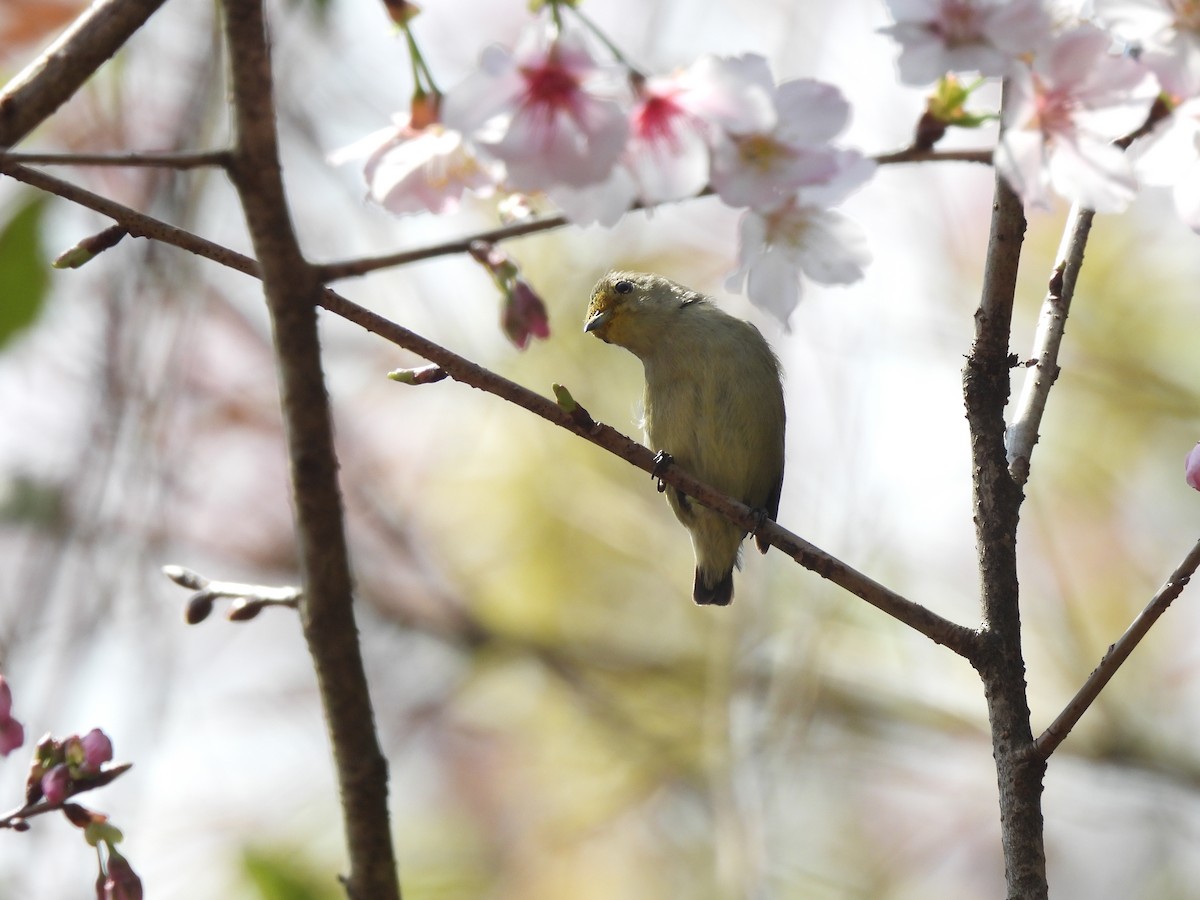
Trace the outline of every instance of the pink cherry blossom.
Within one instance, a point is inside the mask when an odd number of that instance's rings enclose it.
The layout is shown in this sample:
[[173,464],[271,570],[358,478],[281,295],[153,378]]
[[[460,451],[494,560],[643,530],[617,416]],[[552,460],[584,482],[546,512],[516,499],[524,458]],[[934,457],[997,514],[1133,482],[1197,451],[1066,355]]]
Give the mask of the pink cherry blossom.
[[1094,0],[1094,14],[1097,20],[1136,48],[1138,59],[1157,75],[1164,91],[1180,100],[1200,93],[1200,3],[1195,0]]
[[331,155],[330,162],[337,164],[365,157],[364,173],[370,199],[394,213],[408,214],[426,211],[445,213],[456,211],[466,190],[485,196],[491,193],[503,169],[495,164],[482,161],[460,133],[435,122],[414,130],[405,119],[397,119],[393,126],[376,132]]
[[727,288],[738,292],[744,287],[751,302],[775,316],[786,327],[791,313],[799,303],[801,273],[821,284],[848,284],[860,279],[871,258],[861,227],[841,212],[807,204],[799,197],[794,197],[769,210],[750,209],[744,214],[739,227],[739,269],[728,279]]
[[622,102],[628,98],[628,79],[624,69],[612,63],[597,62],[580,32],[558,29],[546,20],[524,34],[514,53],[495,45],[484,52],[480,68],[446,96],[443,108],[446,123],[470,136],[473,141],[506,164],[510,186],[518,190],[536,190],[559,184],[578,187],[599,183],[609,175],[624,147],[629,128]]
[[1130,161],[1112,142],[1138,129],[1145,121],[1159,90],[1154,77],[1134,59],[1111,54],[1109,34],[1091,25],[1081,25],[1061,35],[1030,66],[1017,66],[1010,79],[1011,92],[1004,111],[1002,137],[994,157],[997,169],[1029,205],[1047,206],[1050,190],[1097,212],[1120,212],[1134,197],[1136,186]]
[[550,187],[547,193],[573,223],[611,226],[638,201],[647,206],[697,195],[710,182],[710,146],[723,129],[746,130],[769,126],[775,119],[774,88],[765,66],[747,65],[746,58],[724,59],[705,55],[686,69],[668,76],[651,77],[641,82],[629,118],[629,138],[619,163],[604,181],[581,188],[563,185]]
[[1200,491],[1200,442],[1189,451],[1185,460],[1185,476],[1187,484],[1196,490]]
[[902,83],[914,85],[928,84],[951,72],[977,72],[984,76],[1003,76],[1020,54],[1034,50],[1050,34],[1051,20],[1040,0],[887,0],[896,24],[880,30],[900,42],[901,54],[897,63]]
[[740,114],[736,119],[718,120],[712,147],[712,186],[721,198],[730,205],[770,208],[802,187],[824,183],[838,174],[837,152],[827,143],[844,129],[849,117],[849,107],[837,87],[809,79],[793,80],[774,87],[766,60],[759,56],[749,55],[728,62],[737,66],[743,79],[770,97],[770,106],[756,108],[753,115]]
[[1166,120],[1159,124],[1150,135],[1134,143],[1130,150],[1138,176],[1147,184],[1171,187],[1177,214],[1194,231],[1200,232],[1200,98],[1194,98],[1177,107]]

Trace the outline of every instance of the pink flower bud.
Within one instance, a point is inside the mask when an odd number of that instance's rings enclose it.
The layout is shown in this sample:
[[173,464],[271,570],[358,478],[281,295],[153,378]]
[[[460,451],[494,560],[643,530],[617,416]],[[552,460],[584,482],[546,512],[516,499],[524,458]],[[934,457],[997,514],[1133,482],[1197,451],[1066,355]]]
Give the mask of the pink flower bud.
[[70,785],[70,775],[67,765],[60,763],[52,768],[42,776],[41,783],[42,794],[48,803],[55,804],[60,804],[67,798]]
[[1185,463],[1185,477],[1188,484],[1194,489],[1200,491],[1200,443],[1197,443],[1186,456]]
[[11,716],[12,700],[11,690],[4,676],[0,675],[0,756],[6,756],[24,743],[24,730],[22,724]]
[[81,739],[84,753],[81,769],[84,773],[91,774],[98,773],[103,764],[112,760],[113,756],[113,749],[111,741],[101,729],[94,728]]
[[112,849],[110,844],[110,851],[107,863],[107,873],[98,878],[96,886],[97,900],[142,900],[144,895],[142,882],[124,857]]
[[518,349],[524,349],[532,337],[546,339],[550,333],[547,310],[542,300],[523,279],[517,279],[511,291],[507,294],[502,314],[502,326],[505,333]]

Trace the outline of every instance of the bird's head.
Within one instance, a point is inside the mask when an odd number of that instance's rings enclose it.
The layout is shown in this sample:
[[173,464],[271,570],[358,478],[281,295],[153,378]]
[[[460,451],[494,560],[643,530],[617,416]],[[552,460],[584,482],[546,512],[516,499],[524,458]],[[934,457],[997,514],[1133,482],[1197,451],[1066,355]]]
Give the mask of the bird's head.
[[604,341],[624,347],[641,357],[677,312],[689,304],[702,300],[702,296],[660,276],[650,274],[613,271],[602,277],[593,290],[585,319],[584,331],[592,334]]

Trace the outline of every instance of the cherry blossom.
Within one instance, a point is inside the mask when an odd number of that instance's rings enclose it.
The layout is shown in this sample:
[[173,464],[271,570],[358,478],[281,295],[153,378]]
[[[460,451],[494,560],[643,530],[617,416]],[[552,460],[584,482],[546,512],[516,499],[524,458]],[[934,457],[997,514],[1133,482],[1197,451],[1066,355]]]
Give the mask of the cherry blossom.
[[1196,0],[1094,0],[1094,14],[1097,20],[1136,48],[1138,58],[1157,75],[1164,91],[1178,99],[1182,99],[1200,93],[1200,2]]
[[1002,137],[995,154],[996,168],[1029,205],[1047,206],[1050,190],[1097,212],[1120,212],[1135,196],[1136,184],[1129,159],[1111,143],[1142,126],[1159,91],[1154,77],[1134,59],[1110,54],[1111,36],[1092,25],[1081,25],[1059,36],[1049,48],[1035,58],[1032,68],[1020,65],[1011,76],[1011,92],[1004,111]]
[[491,193],[503,170],[497,164],[482,161],[460,133],[436,121],[416,130],[405,119],[397,119],[393,126],[373,133],[329,156],[330,162],[334,164],[365,158],[364,173],[370,199],[393,213],[404,214],[423,212],[447,213],[456,211],[466,190],[485,196]]
[[1176,210],[1182,221],[1195,231],[1200,232],[1200,98],[1195,98],[1181,105],[1147,137],[1136,142],[1131,149],[1135,170],[1141,180],[1148,184],[1172,187]]
[[775,316],[786,327],[791,313],[800,302],[800,273],[821,284],[847,284],[859,280],[871,258],[861,227],[842,212],[805,204],[798,198],[793,198],[770,210],[748,210],[742,218],[739,229],[739,268],[727,281],[728,289],[739,292],[744,288],[752,303]]
[[726,121],[716,116],[718,127],[713,140],[711,181],[714,189],[725,202],[734,206],[771,207],[801,187],[827,182],[838,174],[836,151],[827,143],[844,129],[849,119],[849,105],[835,86],[809,79],[799,79],[774,86],[766,60],[754,54],[730,61],[739,68],[741,77],[771,98],[770,106],[753,108],[751,116],[744,111]]
[[741,291],[744,287],[751,302],[775,316],[785,327],[800,298],[800,274],[822,284],[848,284],[860,279],[871,257],[862,228],[845,214],[826,207],[838,203],[872,176],[876,164],[856,154],[844,151],[837,176],[826,185],[801,191],[767,209],[748,209],[739,223],[739,267],[726,282],[730,290]]
[[750,130],[775,120],[774,89],[768,70],[764,80],[758,66],[747,66],[744,58],[724,59],[705,55],[687,68],[671,75],[638,79],[637,96],[629,114],[629,138],[618,165],[603,182],[585,187],[553,186],[546,192],[573,223],[612,226],[636,201],[648,206],[698,195],[710,182],[711,145],[724,128]]
[[928,84],[951,72],[976,72],[984,76],[1003,76],[1018,55],[1035,50],[1050,32],[1052,21],[1039,0],[887,0],[896,24],[880,29],[900,42],[901,52],[897,65],[902,82],[911,85]]
[[514,53],[495,45],[484,51],[480,67],[446,96],[443,108],[446,123],[468,135],[478,145],[507,165],[509,187],[519,190],[539,190],[558,184],[579,187],[596,184],[608,178],[624,147],[629,128],[622,102],[628,98],[628,79],[625,70],[614,63],[601,63],[594,58],[581,33],[573,30],[559,31],[550,21],[542,21],[523,35]]

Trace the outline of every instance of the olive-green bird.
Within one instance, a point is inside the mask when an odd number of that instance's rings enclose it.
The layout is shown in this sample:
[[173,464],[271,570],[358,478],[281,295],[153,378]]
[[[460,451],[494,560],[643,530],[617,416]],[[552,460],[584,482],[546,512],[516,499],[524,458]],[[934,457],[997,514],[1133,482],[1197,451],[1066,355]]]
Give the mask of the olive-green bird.
[[[668,454],[684,471],[776,519],[784,474],[785,412],[779,363],[763,336],[753,325],[722,312],[709,297],[657,275],[615,271],[602,278],[593,290],[583,330],[628,350],[643,362],[646,380],[643,425],[650,448]],[[669,486],[666,497],[677,518],[691,533],[696,559],[694,599],[697,604],[729,605],[733,592],[733,569],[739,564],[740,546],[747,532]],[[765,553],[768,545],[758,540],[759,549]]]

